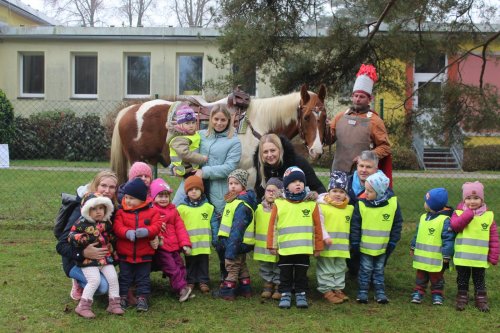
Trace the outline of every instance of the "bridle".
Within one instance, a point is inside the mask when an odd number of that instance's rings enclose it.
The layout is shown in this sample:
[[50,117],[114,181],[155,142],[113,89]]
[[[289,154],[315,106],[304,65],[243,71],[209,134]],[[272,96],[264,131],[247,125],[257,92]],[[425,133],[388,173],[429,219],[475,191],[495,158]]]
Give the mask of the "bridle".
[[[299,135],[302,140],[305,147],[309,152],[309,148],[306,141],[305,134],[302,128],[302,119],[301,115],[303,110],[306,109],[306,112],[311,109],[311,113],[315,116],[316,122],[321,116],[324,111],[326,117],[326,109],[324,105],[321,101],[315,106],[308,110],[305,105],[302,105],[302,100],[297,108],[297,120]],[[322,123],[323,129],[323,137],[321,143],[323,145],[325,144],[327,127],[326,121]]]

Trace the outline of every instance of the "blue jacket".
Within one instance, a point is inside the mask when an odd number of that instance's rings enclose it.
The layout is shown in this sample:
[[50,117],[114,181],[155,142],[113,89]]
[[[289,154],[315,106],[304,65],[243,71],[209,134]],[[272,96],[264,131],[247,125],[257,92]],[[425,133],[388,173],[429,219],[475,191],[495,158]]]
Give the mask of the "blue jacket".
[[251,210],[241,202],[236,208],[230,232],[229,233],[229,237],[219,237],[219,245],[224,251],[224,258],[233,260],[239,254],[250,252],[254,247],[242,243],[245,231],[252,221],[253,216],[258,204],[254,190],[247,190],[246,192],[242,192],[237,198],[246,202],[253,209]]
[[[425,221],[429,221],[441,215],[445,215],[449,218],[446,218],[441,235],[442,241],[442,253],[444,258],[449,259],[454,256],[454,243],[456,234],[451,227],[451,222],[450,218],[454,210],[451,207],[445,206],[445,208],[438,212],[427,212]],[[419,225],[421,223],[417,223],[416,231],[414,236],[411,242],[411,249],[414,250],[416,242],[416,238],[418,233]]]
[[[210,223],[212,239],[212,244],[215,247],[217,239],[217,234],[219,229],[220,223],[220,216],[214,211],[211,218]],[[188,197],[184,198],[184,201],[177,206],[183,205],[187,205],[189,207],[198,207],[208,202],[208,200],[205,195],[206,194],[202,194],[202,196],[199,201],[195,202],[192,202]]]
[[[359,209],[359,201],[363,201],[367,207],[375,207],[372,202],[365,199],[360,199],[355,205],[351,221],[350,230],[350,242],[352,251],[359,252],[360,243],[361,239],[361,228],[362,220]],[[390,233],[389,240],[386,251],[387,258],[392,253],[395,248],[396,244],[401,238],[401,233],[402,229],[403,219],[400,207],[399,201],[398,200],[397,208],[394,217],[392,228]],[[388,189],[388,199],[394,196],[394,192],[390,189]],[[383,202],[376,207],[382,207],[387,205],[388,201]]]

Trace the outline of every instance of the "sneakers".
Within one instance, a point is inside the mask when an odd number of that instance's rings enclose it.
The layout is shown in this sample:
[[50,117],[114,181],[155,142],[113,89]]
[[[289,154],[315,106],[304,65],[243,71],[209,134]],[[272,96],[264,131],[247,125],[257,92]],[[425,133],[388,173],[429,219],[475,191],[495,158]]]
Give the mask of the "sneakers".
[[290,309],[291,305],[291,295],[292,294],[284,292],[286,293],[282,293],[281,296],[279,304],[279,308],[284,309]]
[[76,279],[72,279],[72,287],[70,292],[70,296],[73,300],[77,300],[78,302],[81,298],[83,293],[83,288],[81,287]]
[[424,297],[424,295],[417,291],[414,291],[411,296],[411,303],[417,304],[421,304],[422,301]]
[[386,295],[384,290],[382,289],[380,289],[375,291],[375,301],[379,304],[385,304],[389,303],[389,301]]
[[296,304],[297,308],[304,308],[302,309],[308,308],[308,304],[306,294],[305,292],[300,292],[302,293],[297,293],[295,296]]
[[137,303],[136,310],[139,312],[147,312],[149,309],[148,303],[146,297],[142,296],[138,296],[140,297],[137,297]]
[[129,306],[129,305],[128,301],[127,296],[121,296],[120,299],[120,307],[124,310],[126,310]]
[[340,304],[344,302],[343,298],[338,295],[333,291],[329,291],[323,294],[323,297],[329,302],[333,304]]
[[432,304],[435,305],[443,305],[444,299],[444,297],[442,295],[438,294],[433,294],[432,297]]
[[189,298],[192,291],[192,290],[193,289],[188,286],[186,286],[180,291],[179,296],[179,302],[183,302],[187,300]]
[[210,291],[210,289],[207,283],[200,283],[199,286],[200,289],[203,294],[208,294]]
[[358,293],[357,298],[356,296],[356,301],[361,304],[367,304],[368,302],[368,291],[366,290],[360,290]]
[[337,296],[338,297],[342,299],[344,301],[348,301],[349,299],[349,297],[342,291],[344,290],[333,290],[333,291]]

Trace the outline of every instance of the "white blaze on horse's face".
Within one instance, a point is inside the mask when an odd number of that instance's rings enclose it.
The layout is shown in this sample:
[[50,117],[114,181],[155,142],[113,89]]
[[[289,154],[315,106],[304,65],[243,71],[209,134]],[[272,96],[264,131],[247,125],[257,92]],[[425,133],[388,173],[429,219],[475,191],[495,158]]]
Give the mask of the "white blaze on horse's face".
[[[319,126],[317,126],[316,131],[315,139],[312,145],[309,149],[309,155],[314,159],[318,158],[322,153],[323,155],[323,147],[320,136],[319,130]],[[314,116],[317,123],[320,121],[321,112],[319,112],[313,111],[312,113]]]

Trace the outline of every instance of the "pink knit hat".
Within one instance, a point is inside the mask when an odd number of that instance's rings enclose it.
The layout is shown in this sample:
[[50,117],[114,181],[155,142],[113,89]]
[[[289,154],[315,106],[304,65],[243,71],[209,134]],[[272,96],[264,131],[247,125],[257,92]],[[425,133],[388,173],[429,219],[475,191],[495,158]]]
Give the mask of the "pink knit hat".
[[169,185],[163,179],[159,178],[158,178],[153,181],[152,182],[150,186],[151,196],[154,199],[160,192],[167,191],[168,193],[172,193],[173,191]]
[[143,162],[134,162],[129,171],[129,180],[131,180],[141,175],[148,175],[151,179],[152,177],[152,171],[149,165]]
[[484,188],[483,184],[478,181],[474,181],[476,182],[468,182],[464,183],[462,187],[463,193],[463,199],[464,201],[466,197],[473,195],[477,196],[482,199],[483,203],[484,201]]

